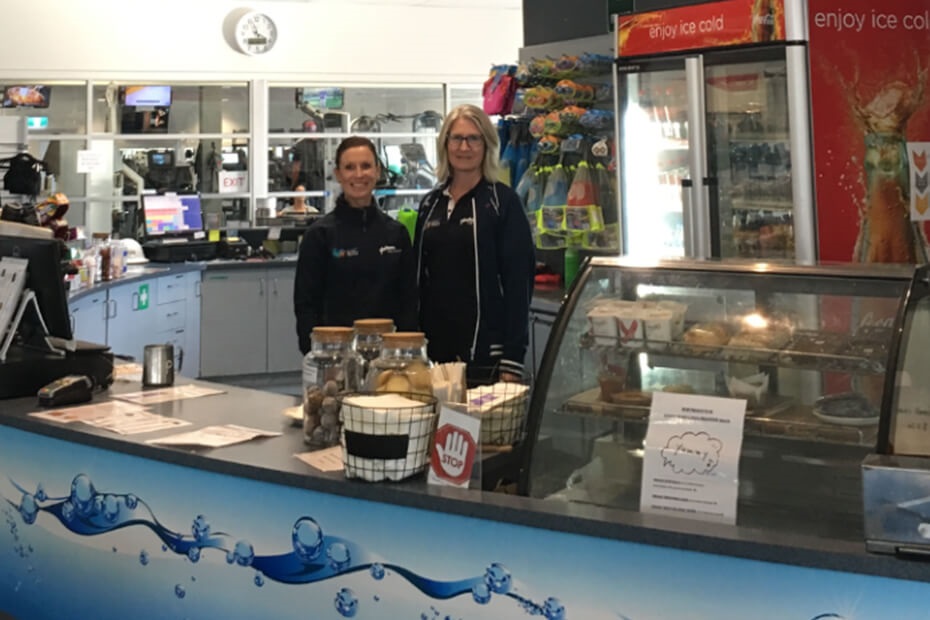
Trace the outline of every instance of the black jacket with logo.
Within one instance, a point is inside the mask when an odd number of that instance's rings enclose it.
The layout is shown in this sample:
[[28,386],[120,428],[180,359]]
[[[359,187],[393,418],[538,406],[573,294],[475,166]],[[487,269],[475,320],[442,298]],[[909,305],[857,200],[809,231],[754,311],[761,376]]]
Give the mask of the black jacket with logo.
[[535,274],[535,254],[530,227],[519,197],[507,185],[484,180],[458,200],[450,216],[447,212],[449,201],[445,186],[435,189],[425,196],[419,208],[414,246],[417,257],[421,328],[426,332],[431,360],[441,362],[460,360],[480,366],[498,366],[500,370],[521,375],[528,342],[529,309]]
[[294,291],[294,302],[299,348],[304,355],[310,348],[310,333],[315,326],[352,326],[354,320],[364,318],[392,318],[399,332],[413,330],[417,325],[416,267],[408,230],[373,205],[362,209],[349,206],[341,195],[334,210],[312,224],[305,233],[299,250]]

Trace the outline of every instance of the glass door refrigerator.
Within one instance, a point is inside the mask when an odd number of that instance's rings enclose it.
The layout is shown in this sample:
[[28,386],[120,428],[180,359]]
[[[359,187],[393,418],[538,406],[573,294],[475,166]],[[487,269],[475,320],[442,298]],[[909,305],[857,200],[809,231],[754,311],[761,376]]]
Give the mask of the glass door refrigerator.
[[812,262],[816,257],[805,14],[803,0],[728,0],[617,17],[617,129],[621,147],[620,182],[624,254],[647,258],[674,256],[767,259]]

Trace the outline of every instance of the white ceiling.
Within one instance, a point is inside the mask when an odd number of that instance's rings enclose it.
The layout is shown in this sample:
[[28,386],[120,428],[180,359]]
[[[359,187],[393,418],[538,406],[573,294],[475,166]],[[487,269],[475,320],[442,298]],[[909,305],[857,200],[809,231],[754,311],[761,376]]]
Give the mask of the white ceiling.
[[523,0],[303,0],[312,2],[337,1],[344,4],[383,4],[397,6],[417,6],[439,8],[479,8],[483,9],[496,8],[507,11],[522,10]]

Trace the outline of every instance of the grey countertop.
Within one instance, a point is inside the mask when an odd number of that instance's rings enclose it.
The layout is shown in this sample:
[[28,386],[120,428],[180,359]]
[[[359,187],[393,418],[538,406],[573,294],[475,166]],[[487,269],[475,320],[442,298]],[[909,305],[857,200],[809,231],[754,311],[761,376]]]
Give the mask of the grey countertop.
[[[70,293],[69,298],[74,300],[127,283],[168,275],[196,271],[274,268],[296,268],[296,254],[290,254],[267,260],[217,260],[202,262],[160,263],[151,262],[140,265],[129,266],[126,274],[117,279],[98,283],[91,287],[78,290]],[[556,315],[559,310],[566,292],[562,289],[536,288],[531,303],[531,311]]]
[[[154,405],[154,412],[190,420],[195,428],[213,424],[234,423],[275,431],[283,431],[281,435],[218,449],[168,448],[143,443],[160,433],[151,433],[135,436],[120,436],[80,424],[60,425],[27,416],[36,409],[35,397],[3,401],[0,407],[0,425],[168,463],[354,498],[577,534],[780,563],[930,582],[930,564],[865,553],[864,543],[793,535],[786,533],[688,521],[659,516],[494,493],[428,486],[421,477],[399,483],[371,483],[345,479],[341,473],[321,473],[292,456],[305,450],[301,432],[281,412],[297,401],[292,397],[222,385],[194,382],[223,389],[225,394]],[[116,383],[109,392],[114,393],[139,390],[139,384]],[[111,394],[97,394],[95,402],[107,401]]]
[[129,266],[126,273],[122,277],[108,281],[99,281],[92,286],[74,291],[69,294],[69,299],[74,300],[118,286],[136,281],[144,280],[162,276],[184,273],[194,271],[240,269],[256,269],[273,267],[288,268],[296,268],[296,255],[283,255],[274,259],[224,260],[217,260],[201,262],[158,263],[152,262]]

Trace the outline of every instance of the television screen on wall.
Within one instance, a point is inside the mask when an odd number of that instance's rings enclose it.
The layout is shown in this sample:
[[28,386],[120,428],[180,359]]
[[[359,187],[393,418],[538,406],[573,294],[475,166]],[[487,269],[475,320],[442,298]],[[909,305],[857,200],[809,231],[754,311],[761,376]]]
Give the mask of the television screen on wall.
[[143,107],[154,106],[170,106],[172,97],[171,86],[161,85],[149,85],[147,86],[125,86],[122,90],[122,103],[127,106]]
[[25,107],[34,108],[48,108],[50,101],[51,86],[41,85],[31,84],[33,85],[13,85],[3,87],[2,107],[7,108]]
[[296,88],[296,100],[297,106],[306,105],[314,109],[331,110],[343,110],[345,93],[343,88],[333,87],[335,88]]

